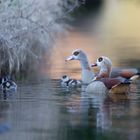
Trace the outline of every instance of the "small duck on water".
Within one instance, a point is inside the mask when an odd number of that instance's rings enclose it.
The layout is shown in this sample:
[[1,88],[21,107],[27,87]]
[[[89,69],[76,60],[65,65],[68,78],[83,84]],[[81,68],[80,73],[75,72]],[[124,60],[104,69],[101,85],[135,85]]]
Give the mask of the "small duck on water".
[[67,75],[63,75],[61,78],[61,86],[64,87],[76,87],[81,86],[82,82],[80,80],[72,79],[68,76]]
[[16,91],[17,89],[17,84],[7,76],[3,76],[5,77],[0,78],[0,87],[2,91]]

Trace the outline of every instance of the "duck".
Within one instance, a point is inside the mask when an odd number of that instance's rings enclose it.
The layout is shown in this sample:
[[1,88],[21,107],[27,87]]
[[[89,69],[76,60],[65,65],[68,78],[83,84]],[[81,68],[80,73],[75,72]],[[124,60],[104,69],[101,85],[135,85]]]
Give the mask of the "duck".
[[[96,76],[94,72],[95,71],[92,71],[90,66],[89,61],[86,54],[83,50],[79,49],[75,49],[77,50],[74,50],[70,56],[66,58],[66,61],[77,60],[80,62],[81,66],[81,69],[82,73],[81,71],[82,79],[81,77],[82,81],[82,84],[84,87],[84,89],[82,89],[83,91],[88,92],[92,92],[101,94],[104,93],[102,94],[106,93],[107,89],[107,88],[104,84],[103,82],[99,81],[94,81],[94,84],[91,84],[92,80],[94,80],[95,76]],[[87,86],[84,86],[85,84]]]
[[[73,51],[71,56],[68,57],[68,59],[67,57],[65,61],[75,60],[79,60],[81,64],[82,70],[82,81],[83,83],[87,83],[87,84],[91,82],[96,75],[91,69],[92,66],[89,65],[89,61],[86,54],[83,50],[79,49],[77,49]],[[128,79],[133,76],[139,73],[139,71],[135,68],[111,68],[111,65],[112,67],[112,63],[110,59],[106,57],[107,61],[107,62],[111,63],[106,66],[110,67],[111,69],[110,68],[108,73],[110,74],[110,77],[114,78],[120,76]],[[92,65],[96,66],[97,64],[95,63]],[[102,60],[102,56],[100,59],[101,59],[100,61]]]
[[0,81],[1,81],[1,87],[2,91],[5,91],[3,92],[8,91],[16,91],[17,89],[17,84],[7,76],[3,76],[5,77],[2,77]]
[[64,87],[76,87],[81,86],[81,81],[79,80],[73,79],[66,75],[63,75],[61,78],[61,86]]
[[91,67],[93,67],[98,66],[100,69],[99,73],[96,76],[90,84],[94,84],[94,81],[99,81],[103,82],[105,86],[106,86],[109,91],[109,93],[127,93],[129,90],[129,85],[139,77],[139,73],[133,73],[133,75],[131,71],[129,75],[128,70],[126,75],[125,72],[122,76],[121,74],[117,77],[111,77],[112,62],[109,58],[105,56],[102,56],[97,59],[96,63],[92,64]]
[[[129,86],[125,86],[131,83],[136,79],[137,79],[138,75],[139,74],[137,69],[133,68],[124,69],[118,68],[112,68],[112,61],[107,57],[103,56],[98,58],[96,63],[89,65],[89,62],[86,54],[83,50],[79,49],[75,49],[70,56],[66,58],[66,61],[76,60],[80,61],[81,65],[82,75],[82,84],[86,84],[87,85],[85,89],[83,89],[87,92],[103,93],[107,93],[109,89],[110,92],[113,91],[119,86],[121,86],[125,89],[127,87]],[[93,73],[95,72],[91,70],[91,67],[96,67],[94,66],[99,66],[100,68],[100,72],[97,74]],[[116,86],[117,84],[118,86]],[[124,89],[123,91],[125,91]]]
[[89,61],[86,54],[83,50],[79,49],[77,49],[73,51],[71,56],[67,57],[66,60],[66,61],[77,60],[79,61],[81,65],[82,75],[82,83],[85,84],[89,84],[94,77],[95,75],[93,71],[92,71],[90,66]]

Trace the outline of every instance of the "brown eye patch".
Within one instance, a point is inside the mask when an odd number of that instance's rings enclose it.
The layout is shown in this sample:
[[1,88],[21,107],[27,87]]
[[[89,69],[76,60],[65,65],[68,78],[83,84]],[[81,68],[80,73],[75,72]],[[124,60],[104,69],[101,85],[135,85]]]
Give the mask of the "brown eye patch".
[[81,52],[76,51],[72,54],[76,56]]
[[61,77],[63,78],[64,79],[68,76],[65,75]]
[[98,60],[100,62],[104,59],[101,57],[99,57]]

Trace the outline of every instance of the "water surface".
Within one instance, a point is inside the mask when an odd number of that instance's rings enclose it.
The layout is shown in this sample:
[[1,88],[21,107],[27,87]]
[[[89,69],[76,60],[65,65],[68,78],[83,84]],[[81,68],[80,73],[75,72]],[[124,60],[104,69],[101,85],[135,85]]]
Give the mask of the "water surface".
[[64,61],[66,57],[70,55],[73,50],[79,48],[83,49],[88,55],[90,63],[95,61],[98,56],[105,55],[111,58],[113,62],[113,67],[135,67],[140,68],[139,60],[140,48],[140,38],[138,30],[140,29],[139,25],[139,15],[140,11],[138,7],[139,5],[134,2],[123,0],[122,1],[116,0],[107,0],[104,4],[103,8],[96,19],[97,24],[94,24],[94,30],[91,30],[85,33],[76,30],[68,32],[67,36],[62,38],[60,37],[56,44],[56,48],[53,49],[50,66],[44,69],[43,70],[44,77],[49,74],[49,78],[44,78],[39,80],[18,82],[18,88],[17,93],[9,93],[5,95],[0,92],[0,139],[3,140],[59,140],[91,140],[95,139],[100,140],[113,140],[122,140],[126,139],[135,140],[139,140],[140,134],[139,132],[140,128],[140,82],[139,80],[133,85],[129,94],[116,96],[115,95],[109,96],[110,95],[101,96],[94,94],[88,94],[82,91],[81,88],[73,89],[65,89],[61,87],[58,79],[65,73],[73,78],[81,79],[81,71],[79,62],[71,62],[67,63]]
[[27,84],[21,84],[19,85],[17,93],[13,94],[7,94],[6,100],[1,93],[0,108],[0,137],[2,140],[15,139],[26,139],[32,140],[37,139],[44,140],[42,139],[53,140],[67,140],[71,139],[75,140],[80,139],[86,140],[95,139],[129,139],[134,140],[140,137],[139,131],[140,127],[140,92],[139,94],[140,88],[133,87],[132,91],[129,95],[112,96],[104,95],[106,96],[101,96],[94,94],[88,94],[84,92],[79,88],[75,89],[69,89],[61,88],[60,85],[59,80],[54,80],[48,81],[47,79],[39,82],[31,82]]

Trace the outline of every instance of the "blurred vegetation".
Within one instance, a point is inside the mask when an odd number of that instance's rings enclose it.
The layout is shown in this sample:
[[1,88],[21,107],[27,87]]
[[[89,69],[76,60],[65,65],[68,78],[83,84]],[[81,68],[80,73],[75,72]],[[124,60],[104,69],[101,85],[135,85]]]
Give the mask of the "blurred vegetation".
[[[82,19],[93,13],[94,10],[98,10],[102,4],[102,0],[61,0],[63,1],[57,0],[0,0],[0,60],[1,58],[0,65],[0,76],[5,75],[12,75],[18,79],[27,77],[33,75],[37,75],[36,73],[40,71],[41,67],[49,62],[49,56],[51,55],[50,51],[53,47],[55,41],[60,32],[65,32],[65,20],[77,22],[80,19]],[[46,62],[44,62],[44,57],[48,56]],[[69,17],[73,17],[74,19],[73,21],[69,19],[72,19]]]
[[64,30],[64,27],[62,23],[61,24],[57,22],[63,15],[62,6],[61,8],[62,3],[58,0],[27,0],[0,0],[0,59],[1,57],[0,66],[0,76],[5,75],[12,75],[15,77],[28,77],[32,75],[36,76],[38,74],[35,72],[39,72],[41,68],[41,65],[46,54],[50,55],[50,50],[53,46],[56,37],[60,32]]
[[77,21],[81,20],[79,21],[87,19],[89,17],[97,14],[100,10],[103,4],[103,0],[79,0],[81,4],[79,7],[75,8],[71,14],[72,18],[73,16],[74,18],[73,22],[79,22]]

